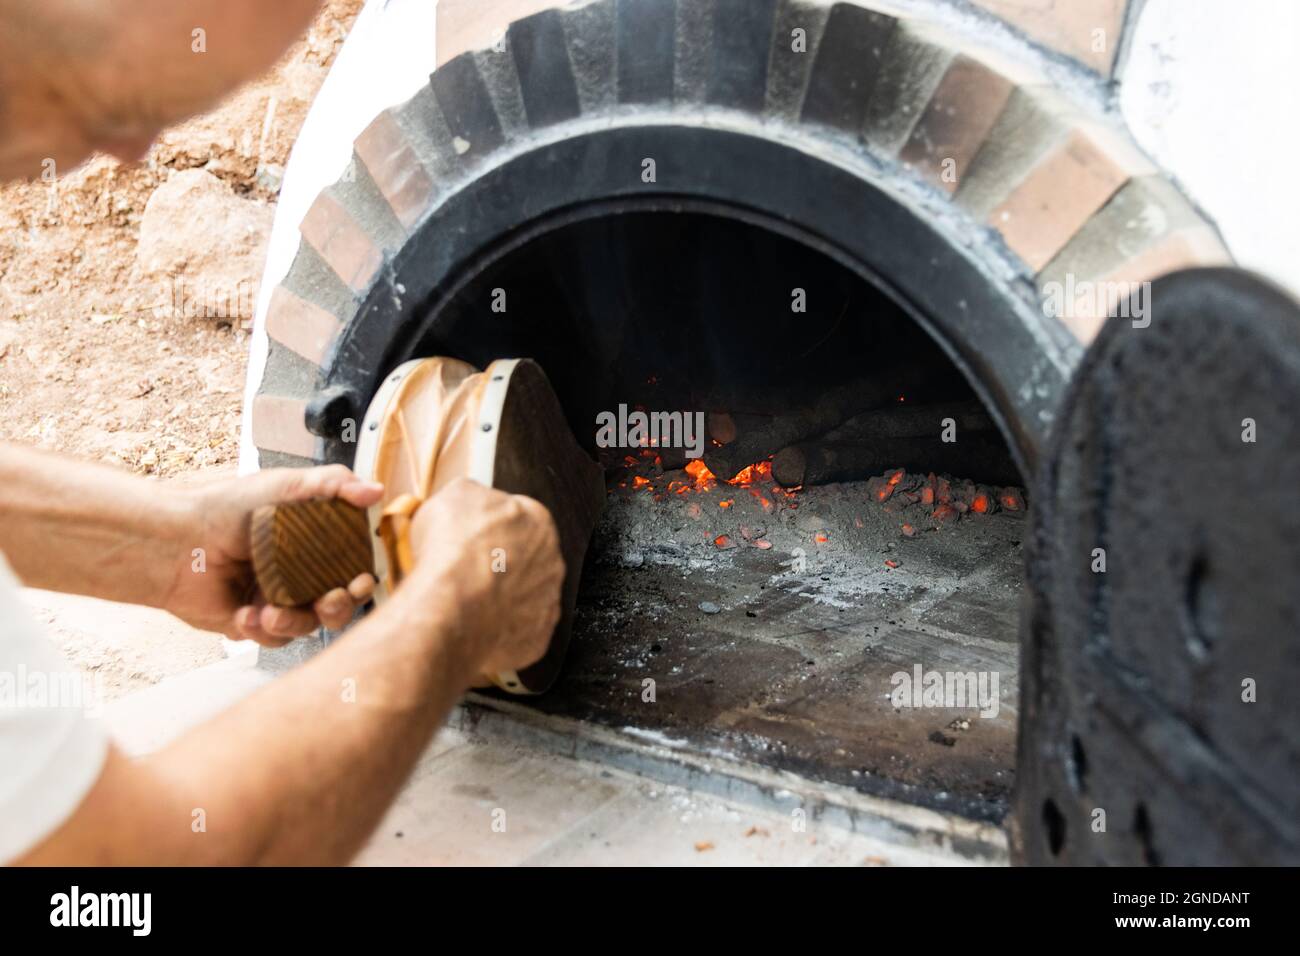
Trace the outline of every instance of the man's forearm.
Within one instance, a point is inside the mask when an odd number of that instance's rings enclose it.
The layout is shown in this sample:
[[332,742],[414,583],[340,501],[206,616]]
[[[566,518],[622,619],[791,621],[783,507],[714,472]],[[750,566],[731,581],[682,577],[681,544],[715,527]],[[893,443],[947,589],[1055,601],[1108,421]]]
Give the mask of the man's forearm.
[[192,537],[193,519],[190,500],[175,488],[101,465],[7,443],[0,443],[0,548],[24,584],[38,588],[79,593],[124,602],[156,605],[168,592],[182,564],[188,565],[187,535]]
[[101,865],[346,863],[364,844],[455,700],[473,678],[473,662],[457,649],[456,625],[445,610],[454,602],[405,599],[401,594],[307,663],[153,755],[134,762],[116,755],[76,816],[23,862],[42,864],[84,863],[92,849]]

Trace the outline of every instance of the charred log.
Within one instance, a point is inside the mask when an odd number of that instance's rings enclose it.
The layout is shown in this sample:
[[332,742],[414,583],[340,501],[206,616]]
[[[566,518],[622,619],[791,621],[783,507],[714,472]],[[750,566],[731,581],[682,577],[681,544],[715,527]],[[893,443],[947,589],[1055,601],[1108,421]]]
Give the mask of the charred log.
[[970,432],[957,441],[946,443],[929,436],[884,437],[859,441],[816,441],[793,444],[781,450],[772,460],[773,479],[784,486],[814,485],[853,480],[893,467],[903,468],[910,472],[948,472],[993,485],[1020,485],[1022,479],[1003,442],[996,431]]
[[734,425],[735,439],[706,451],[705,462],[711,472],[722,480],[731,479],[746,466],[767,458],[786,446],[822,435],[863,412],[896,403],[907,383],[921,379],[925,371],[912,365],[900,365],[865,379],[841,385],[822,394],[814,404],[769,417],[732,415],[713,416],[722,428],[729,423]]
[[887,407],[866,412],[849,419],[826,434],[823,439],[830,442],[875,440],[881,438],[924,437],[940,438],[950,420],[958,440],[967,433],[992,431],[996,426],[980,402],[973,400],[965,402],[954,402],[927,404],[897,403]]

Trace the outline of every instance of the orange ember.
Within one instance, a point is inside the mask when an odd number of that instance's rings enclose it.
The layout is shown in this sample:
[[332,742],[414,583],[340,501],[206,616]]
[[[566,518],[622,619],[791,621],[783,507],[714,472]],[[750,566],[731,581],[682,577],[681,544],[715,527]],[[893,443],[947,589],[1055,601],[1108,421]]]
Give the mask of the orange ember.
[[899,567],[899,562],[893,559],[887,559],[884,563],[887,567],[891,569],[895,569]]
[[719,548],[726,548],[731,546],[731,540],[729,536],[725,534],[717,536],[714,540],[715,545]]
[[704,463],[702,459],[697,458],[689,461],[685,467],[686,472],[691,476],[695,483],[696,488],[702,490],[712,483],[716,482],[716,478]]
[[991,503],[987,494],[981,493],[977,493],[974,498],[971,505],[971,509],[977,513],[981,514],[985,514],[990,511]]
[[733,499],[728,499],[719,502],[718,504],[720,508],[726,509],[731,507],[734,502]]
[[932,513],[931,518],[937,525],[958,518],[958,511],[950,504],[941,504],[936,507]]
[[752,465],[743,469],[734,477],[728,480],[728,484],[745,487],[753,482],[753,472],[754,466]]
[[823,532],[820,532],[814,535],[814,541],[819,544],[824,544],[829,540],[827,534]]
[[771,477],[771,461],[763,461],[748,466],[743,469],[734,477],[726,482],[734,486],[748,487],[757,481],[768,481]]

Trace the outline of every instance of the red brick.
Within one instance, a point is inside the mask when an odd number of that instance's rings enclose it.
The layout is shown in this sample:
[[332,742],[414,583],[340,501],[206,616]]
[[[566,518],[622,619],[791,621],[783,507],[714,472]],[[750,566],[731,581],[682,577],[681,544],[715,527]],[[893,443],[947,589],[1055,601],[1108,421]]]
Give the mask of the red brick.
[[[911,166],[924,178],[950,193],[955,192],[964,174],[1004,108],[1014,88],[1013,81],[990,67],[963,54],[958,54],[952,61],[900,153],[900,159]],[[944,177],[945,164],[950,159],[953,173],[947,181]]]
[[272,294],[266,319],[266,331],[270,338],[317,365],[322,363],[341,327],[339,319],[331,313],[279,286]]
[[314,457],[317,438],[307,431],[304,419],[305,405],[304,400],[283,396],[262,394],[255,397],[252,410],[253,418],[252,430],[254,444],[261,448],[307,458]]
[[434,190],[433,183],[419,160],[416,152],[391,111],[383,111],[367,128],[355,142],[355,151],[392,209],[396,217],[408,231],[421,219],[430,206]]
[[328,191],[320,195],[309,209],[300,226],[302,236],[330,266],[339,277],[354,291],[365,291],[382,263],[382,252],[367,233]]

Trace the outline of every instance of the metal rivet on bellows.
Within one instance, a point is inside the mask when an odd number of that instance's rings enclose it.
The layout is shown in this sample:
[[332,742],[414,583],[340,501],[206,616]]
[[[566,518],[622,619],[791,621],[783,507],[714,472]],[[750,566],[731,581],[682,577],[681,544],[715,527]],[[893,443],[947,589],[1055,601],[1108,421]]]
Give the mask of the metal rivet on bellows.
[[492,429],[492,423],[484,422],[481,426],[481,430],[485,432],[490,432]]

